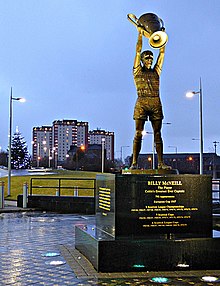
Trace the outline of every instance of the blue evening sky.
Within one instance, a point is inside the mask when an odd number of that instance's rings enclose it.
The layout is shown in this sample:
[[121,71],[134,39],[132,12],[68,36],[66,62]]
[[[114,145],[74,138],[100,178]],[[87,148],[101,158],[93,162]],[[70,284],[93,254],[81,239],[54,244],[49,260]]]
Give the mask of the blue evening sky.
[[[204,152],[213,152],[213,141],[220,141],[219,109],[220,105],[220,74],[218,69],[220,65],[219,49],[220,43],[220,0],[115,0],[1,0],[0,5],[0,112],[1,116],[0,145],[4,151],[7,147],[8,141],[9,97],[11,85],[13,89],[13,97],[26,97],[27,103],[13,102],[13,133],[17,125],[31,151],[32,130],[33,126],[51,125],[54,119],[74,119],[89,122],[90,130],[98,128],[114,131],[116,140],[115,156],[120,157],[121,146],[131,146],[123,149],[124,156],[131,154],[134,131],[133,110],[136,98],[136,90],[133,82],[132,71],[137,35],[136,29],[127,19],[127,13],[133,13],[138,17],[147,12],[153,12],[163,19],[169,39],[166,49],[165,60],[161,77],[161,98],[165,115],[164,122],[171,122],[171,125],[163,125],[164,152],[172,152],[176,150],[167,146],[176,146],[179,152],[199,152],[199,141],[192,141],[193,138],[199,139],[199,97],[197,96],[190,100],[185,98],[185,92],[190,90],[199,91],[199,78],[202,77],[204,122]],[[150,152],[152,148],[152,137],[149,135],[144,138],[142,152]],[[145,50],[149,48],[147,40],[143,42]],[[150,123],[146,123],[146,131],[151,131]],[[154,49],[154,54],[157,55],[158,51]],[[220,144],[217,149],[220,153]]]

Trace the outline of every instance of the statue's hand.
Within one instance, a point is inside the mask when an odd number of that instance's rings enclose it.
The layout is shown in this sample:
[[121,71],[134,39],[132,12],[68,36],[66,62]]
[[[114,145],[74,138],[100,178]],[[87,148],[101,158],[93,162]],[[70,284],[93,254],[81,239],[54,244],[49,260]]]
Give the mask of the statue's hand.
[[137,26],[138,33],[142,35],[144,35],[144,30],[141,26]]
[[137,26],[138,33],[143,36],[147,38],[151,37],[150,36],[150,34],[141,26]]

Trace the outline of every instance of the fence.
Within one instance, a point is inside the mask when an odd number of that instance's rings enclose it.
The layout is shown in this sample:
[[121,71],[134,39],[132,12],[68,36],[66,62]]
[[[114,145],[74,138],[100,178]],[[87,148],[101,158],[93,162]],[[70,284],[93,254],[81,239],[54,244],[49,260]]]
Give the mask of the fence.
[[30,195],[37,194],[48,195],[65,196],[95,196],[95,184],[96,180],[95,179],[85,178],[49,178],[35,177],[30,179]]
[[[30,195],[34,195],[34,190],[37,191],[37,194],[41,193],[42,195],[42,189],[45,195],[46,191],[47,189],[48,191],[47,193],[53,194],[59,196],[63,195],[84,196],[95,196],[95,185],[96,179],[78,178],[38,178],[34,177],[36,178],[31,178],[30,183]],[[213,204],[220,204],[220,179],[213,179],[212,182],[212,198]],[[53,182],[53,184],[49,185],[48,186],[48,182]],[[40,181],[41,185],[38,185]],[[74,184],[69,184],[72,182]],[[45,184],[42,183],[45,182]]]
[[220,180],[218,179],[213,179],[212,182],[212,200],[213,204],[220,204]]

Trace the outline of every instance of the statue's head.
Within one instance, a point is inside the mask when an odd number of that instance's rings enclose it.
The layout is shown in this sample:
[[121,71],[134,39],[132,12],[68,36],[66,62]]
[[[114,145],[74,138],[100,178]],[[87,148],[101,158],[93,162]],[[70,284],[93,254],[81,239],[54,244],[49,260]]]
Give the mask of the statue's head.
[[152,65],[153,61],[153,54],[150,50],[146,50],[147,51],[143,51],[141,54],[141,60],[144,66],[148,69],[150,69]]

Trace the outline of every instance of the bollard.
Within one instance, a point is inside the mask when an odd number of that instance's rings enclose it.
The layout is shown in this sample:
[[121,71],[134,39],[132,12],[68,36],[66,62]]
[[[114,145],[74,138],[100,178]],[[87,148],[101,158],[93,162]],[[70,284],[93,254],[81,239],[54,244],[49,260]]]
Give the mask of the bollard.
[[78,186],[74,186],[74,196],[78,197]]
[[27,182],[23,184],[23,208],[27,208],[28,194],[28,186]]
[[4,208],[4,183],[2,180],[0,183],[0,208]]
[[59,189],[56,189],[56,196],[60,196],[60,192]]

